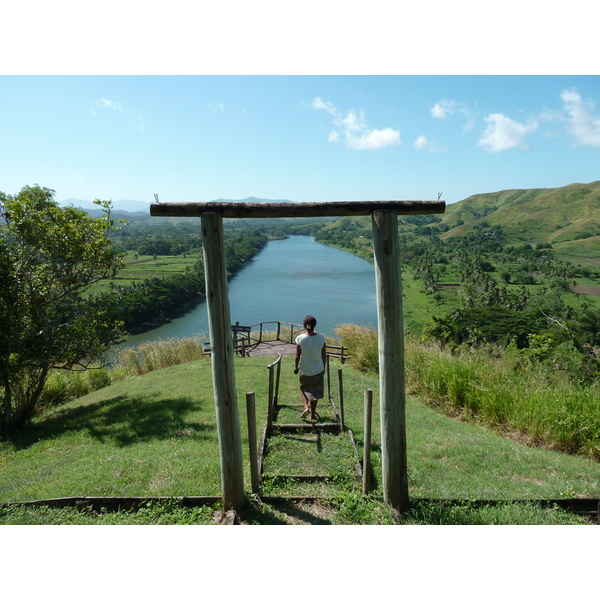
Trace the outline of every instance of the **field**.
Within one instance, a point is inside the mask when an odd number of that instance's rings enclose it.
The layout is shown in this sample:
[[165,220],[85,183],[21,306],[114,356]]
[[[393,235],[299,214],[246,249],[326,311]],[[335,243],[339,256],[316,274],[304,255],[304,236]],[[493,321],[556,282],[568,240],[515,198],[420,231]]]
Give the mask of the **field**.
[[183,273],[197,262],[200,252],[196,252],[185,255],[167,256],[139,255],[133,251],[129,251],[124,255],[124,260],[126,267],[117,273],[116,277],[98,282],[90,289],[91,294],[109,290],[116,285],[125,287],[151,277],[164,277],[168,275]]

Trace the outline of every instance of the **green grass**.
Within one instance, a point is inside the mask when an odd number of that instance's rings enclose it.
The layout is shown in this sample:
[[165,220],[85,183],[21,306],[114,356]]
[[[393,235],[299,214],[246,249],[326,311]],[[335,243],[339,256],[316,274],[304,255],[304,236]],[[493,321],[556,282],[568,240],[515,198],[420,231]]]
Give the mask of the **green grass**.
[[352,442],[348,434],[324,433],[316,430],[309,433],[279,433],[270,438],[267,447],[267,454],[264,467],[269,476],[318,476],[336,478],[343,478],[357,474],[357,469]]
[[[581,383],[573,374],[584,373],[583,367],[577,367],[578,351],[566,349],[549,357],[546,362],[528,359],[529,354],[513,349],[475,347],[454,353],[434,345],[421,344],[409,337],[405,343],[407,389],[441,413],[477,423],[502,435],[518,439],[533,445],[585,456],[596,460],[600,460],[600,382]],[[377,331],[372,328],[343,323],[335,329],[344,345],[348,347],[352,364],[363,371],[373,373],[378,372]]]
[[404,269],[402,274],[403,305],[405,324],[405,329],[406,333],[418,337],[422,334],[424,326],[430,321],[432,315],[437,315],[441,312],[446,313],[458,306],[458,302],[456,289],[445,289],[439,292],[438,297],[442,299],[443,306],[440,305],[433,294],[424,294],[422,282],[414,277],[411,269]]
[[407,378],[412,390],[426,398],[429,403],[449,413],[476,420],[500,432],[526,439],[532,444],[575,454],[585,455],[596,460],[600,459],[600,398],[598,382],[584,386],[571,383],[568,376],[561,372],[550,373],[540,365],[530,365],[518,358],[488,356],[482,349],[467,355],[456,355],[432,346],[410,344],[407,353]]
[[[210,361],[203,359],[130,377],[41,414],[24,432],[0,444],[0,503],[72,496],[220,496],[219,454]],[[467,522],[529,523],[586,522],[562,511],[525,506],[475,507],[467,505],[446,510],[442,501],[449,499],[476,499],[507,500],[582,497],[600,497],[600,464],[588,459],[529,447],[501,438],[477,424],[449,419],[411,396],[407,403],[409,485],[411,497],[427,499],[431,502],[416,506],[407,519],[414,523]],[[304,522],[353,523],[392,523],[401,521],[381,502],[378,378],[335,363],[332,372],[332,395],[337,396],[336,368],[343,369],[345,422],[353,431],[362,456],[365,388],[374,390],[371,495],[365,498],[351,484],[335,478],[353,468],[354,457],[344,438],[330,439],[322,434],[319,455],[317,439],[308,443],[284,438],[271,454],[273,477],[293,469],[303,468],[307,473],[321,471],[333,476],[333,480],[310,487],[307,483],[286,482],[286,495],[314,495],[315,489],[324,490],[326,499],[304,512]],[[175,505],[147,507],[152,514],[86,515],[71,509],[10,508],[0,510],[0,523],[113,522],[154,522],[179,522],[187,511]],[[235,358],[246,491],[251,491],[244,393],[255,391],[259,429],[266,422],[267,366],[271,358]],[[293,504],[284,509],[258,503],[245,511],[245,522],[260,524],[290,522]],[[292,359],[283,359],[280,403],[300,406]],[[313,446],[303,457],[297,446]],[[191,518],[206,522],[197,509]]]

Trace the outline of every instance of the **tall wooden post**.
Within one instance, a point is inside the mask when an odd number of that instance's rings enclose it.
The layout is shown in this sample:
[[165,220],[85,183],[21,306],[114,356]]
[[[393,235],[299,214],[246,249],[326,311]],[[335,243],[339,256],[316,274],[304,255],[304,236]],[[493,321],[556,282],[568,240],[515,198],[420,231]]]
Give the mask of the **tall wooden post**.
[[384,501],[392,507],[402,511],[409,507],[406,449],[405,397],[404,351],[402,301],[402,293],[397,226],[397,212],[393,210],[378,210],[373,212],[372,216],[378,319],[381,436],[382,440],[382,478]]
[[206,289],[207,307],[212,357],[212,370],[220,452],[222,496],[225,510],[244,507],[244,486],[241,439],[239,416],[236,393],[234,363],[233,358],[234,352],[231,332],[230,309],[227,280],[222,217],[215,213],[202,213],[201,223]]

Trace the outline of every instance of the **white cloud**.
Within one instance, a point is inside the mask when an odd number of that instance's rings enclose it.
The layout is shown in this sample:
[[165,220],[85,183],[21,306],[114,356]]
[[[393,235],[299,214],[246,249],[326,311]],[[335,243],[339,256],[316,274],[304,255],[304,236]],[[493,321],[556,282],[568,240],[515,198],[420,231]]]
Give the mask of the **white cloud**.
[[[104,97],[97,99],[95,105],[103,109],[111,109],[124,114],[129,119],[131,124],[138,129],[139,133],[144,133],[145,126],[149,124],[140,116],[130,111],[123,111],[123,107],[117,102],[112,101]],[[90,109],[90,114],[95,117],[100,114],[98,110]]]
[[347,143],[351,147],[355,149],[362,149],[373,150],[386,147],[400,145],[400,132],[391,128],[385,128],[381,130],[374,129],[356,136],[351,136]]
[[500,113],[491,114],[484,118],[488,126],[477,143],[477,147],[482,147],[490,152],[499,152],[516,147],[526,148],[525,143],[526,136],[537,128],[537,122],[531,121],[525,125],[517,122]]
[[333,130],[329,133],[328,140],[330,142],[337,142],[339,139],[339,134],[337,131]]
[[425,135],[419,135],[413,144],[414,147],[418,149],[424,149],[426,148],[428,143],[429,143]]
[[374,150],[392,146],[400,145],[400,132],[390,127],[382,129],[369,128],[365,120],[364,110],[358,113],[354,110],[349,110],[345,116],[339,111],[335,107],[332,103],[317,97],[312,101],[311,106],[318,110],[324,110],[332,116],[334,129],[329,133],[328,141],[337,142],[343,139],[347,147],[358,150]]
[[434,106],[430,108],[430,113],[433,118],[440,119],[445,119],[449,116],[456,114],[462,115],[466,120],[463,130],[464,134],[474,126],[475,120],[471,109],[467,103],[459,103],[452,99],[445,99],[437,102]]
[[431,152],[443,152],[447,150],[447,148],[439,147],[435,141],[429,139],[424,135],[419,135],[413,143],[413,147],[414,147],[418,150],[423,150]]
[[432,117],[440,119],[445,119],[449,115],[454,113],[458,104],[453,100],[441,100],[434,105],[430,110]]
[[333,115],[336,115],[337,111],[331,102],[324,102],[319,96],[312,101],[311,106],[317,110],[321,109],[326,111]]
[[121,111],[122,109],[121,105],[118,103],[109,100],[103,97],[96,101],[96,105],[103,108],[111,108],[115,110]]
[[561,95],[561,99],[564,104],[564,110],[567,115],[567,123],[568,129],[579,145],[591,145],[600,148],[600,118],[593,115],[594,105],[592,101],[584,101],[576,90],[564,90]]

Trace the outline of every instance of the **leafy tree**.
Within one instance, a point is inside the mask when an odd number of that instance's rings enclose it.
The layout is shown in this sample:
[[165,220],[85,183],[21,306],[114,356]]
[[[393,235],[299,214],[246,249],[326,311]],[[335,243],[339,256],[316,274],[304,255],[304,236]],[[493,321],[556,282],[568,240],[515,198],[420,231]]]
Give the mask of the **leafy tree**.
[[445,317],[432,316],[432,320],[425,328],[424,335],[425,339],[432,339],[448,345],[455,346],[465,343],[469,344],[487,342],[497,343],[503,345],[514,342],[519,349],[527,346],[529,333],[539,331],[533,314],[511,310],[503,306],[477,306],[475,307],[464,307]]
[[110,202],[96,201],[106,214],[98,220],[75,208],[60,208],[53,199],[54,193],[50,188],[24,187],[15,197],[0,193],[0,434],[7,434],[25,424],[34,413],[49,371],[54,368],[87,368],[121,335],[120,324],[111,319],[109,308],[84,296],[91,284],[105,277],[114,275],[122,265],[120,258],[113,250],[107,234],[115,226],[110,217]]

